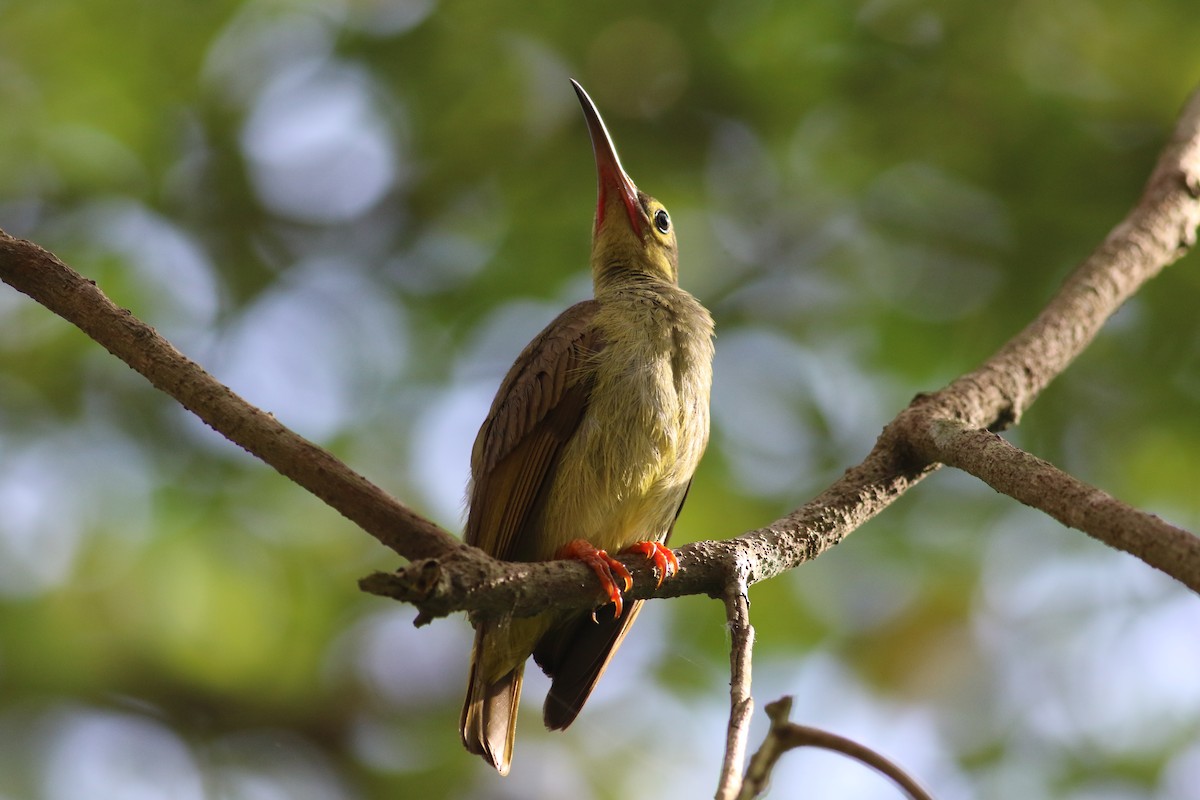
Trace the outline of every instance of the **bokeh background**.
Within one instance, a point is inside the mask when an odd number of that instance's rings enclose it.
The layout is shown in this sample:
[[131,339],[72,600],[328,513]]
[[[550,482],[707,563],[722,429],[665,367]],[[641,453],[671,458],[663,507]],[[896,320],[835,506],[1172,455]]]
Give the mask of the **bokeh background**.
[[[979,362],[1022,326],[1134,201],[1185,97],[1200,78],[1200,20],[1194,0],[979,3],[849,2],[468,3],[461,0],[0,0],[0,227],[49,247],[239,392],[451,530],[458,531],[470,443],[500,378],[521,346],[562,307],[588,295],[587,255],[595,188],[590,143],[567,77],[578,77],[599,104],[633,179],[671,208],[680,237],[683,284],[712,308],[719,327],[712,441],[676,533],[676,542],[733,535],[785,514],[864,456],[881,427],[918,391],[936,388]],[[703,798],[714,790],[727,714],[727,640],[720,604],[702,597],[651,603],[578,723],[552,736],[538,724],[545,680],[530,675],[512,775],[502,781],[460,747],[456,728],[471,634],[462,616],[414,629],[412,609],[358,593],[355,579],[399,560],[322,504],[215,435],[66,323],[4,286],[0,294],[0,799]],[[1200,601],[1167,578],[959,475],[943,470],[818,561],[752,590],[758,704],[792,693],[795,719],[857,738],[903,764],[943,798],[1200,798]],[[1200,530],[1200,265],[1194,255],[1170,269],[1127,305],[1009,436],[1086,480],[1184,527]],[[881,778],[834,755],[802,752],[782,763],[772,797],[896,797]]]

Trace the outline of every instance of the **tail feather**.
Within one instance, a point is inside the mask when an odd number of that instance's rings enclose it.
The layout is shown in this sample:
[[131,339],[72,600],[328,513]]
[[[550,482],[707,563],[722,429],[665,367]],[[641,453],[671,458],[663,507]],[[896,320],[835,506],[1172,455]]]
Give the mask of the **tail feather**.
[[[518,707],[522,688],[524,664],[520,664],[494,681],[488,681],[481,672],[478,658],[473,657],[466,698],[460,721],[460,729],[463,743],[467,750],[483,757],[502,775],[508,774],[512,758]],[[476,635],[476,653],[480,652],[480,634]]]
[[626,602],[623,616],[594,621],[589,613],[580,615],[569,624],[549,633],[542,639],[534,653],[535,660],[553,681],[544,705],[544,720],[546,727],[552,730],[564,729],[572,723],[595,687],[639,612],[644,601]]

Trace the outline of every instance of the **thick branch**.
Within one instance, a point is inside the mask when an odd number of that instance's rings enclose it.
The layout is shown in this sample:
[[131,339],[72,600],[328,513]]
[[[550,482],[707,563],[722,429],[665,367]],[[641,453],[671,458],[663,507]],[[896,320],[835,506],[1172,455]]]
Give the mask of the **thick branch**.
[[[695,542],[677,550],[681,570],[659,588],[645,558],[627,555],[618,557],[635,578],[627,599],[664,598],[695,594],[723,597],[727,586],[741,574],[748,585],[779,575],[829,549],[857,527],[882,510],[927,473],[927,469],[913,473],[895,459],[894,449],[882,439],[863,463],[851,469],[815,499],[775,523],[732,539]],[[474,549],[465,547],[441,559],[427,559],[391,573],[376,573],[359,582],[365,591],[411,603],[419,608],[418,624],[464,609],[475,614],[527,616],[551,609],[590,608],[602,600],[597,584],[586,567],[571,561],[516,563],[493,561]]]
[[[1195,90],[1185,105],[1171,139],[1159,159],[1136,206],[1070,276],[1037,318],[979,367],[936,393],[919,396],[888,425],[865,461],[849,471],[818,498],[769,526],[737,537],[738,550],[762,560],[750,573],[750,584],[790,569],[831,547],[938,466],[937,448],[931,447],[933,432],[948,419],[972,428],[1000,430],[1017,421],[1045,387],[1090,343],[1104,323],[1139,287],[1194,246],[1200,218],[1200,92]],[[1200,568],[1194,561],[1175,565],[1161,562],[1154,565],[1191,586],[1188,575]],[[1125,550],[1119,538],[1108,542]]]

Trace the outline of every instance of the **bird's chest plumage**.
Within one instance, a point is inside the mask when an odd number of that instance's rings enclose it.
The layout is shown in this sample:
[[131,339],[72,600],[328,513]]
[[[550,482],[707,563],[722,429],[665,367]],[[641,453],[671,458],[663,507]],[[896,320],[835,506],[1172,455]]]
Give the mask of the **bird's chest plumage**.
[[603,352],[589,364],[592,387],[586,411],[570,447],[574,452],[563,461],[574,465],[574,474],[560,474],[550,498],[556,512],[551,518],[576,520],[578,526],[561,533],[566,540],[582,536],[602,548],[616,549],[638,540],[661,539],[669,530],[708,440],[713,325],[707,311],[689,295],[677,289],[678,295],[665,298],[655,293],[631,293],[604,304],[594,319],[604,343]]

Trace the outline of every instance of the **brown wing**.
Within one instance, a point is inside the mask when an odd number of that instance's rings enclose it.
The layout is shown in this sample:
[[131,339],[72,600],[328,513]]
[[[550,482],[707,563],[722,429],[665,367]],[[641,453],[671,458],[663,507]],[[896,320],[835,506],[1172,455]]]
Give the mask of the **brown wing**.
[[[585,410],[591,386],[588,360],[601,346],[590,325],[598,304],[591,300],[568,308],[527,346],[510,369],[477,436],[472,453],[470,507],[464,540],[498,558],[518,561],[534,549],[528,527],[544,499],[562,449],[574,433]],[[534,646],[512,642],[511,631],[496,629],[496,623],[482,623],[477,629],[468,688],[460,723],[463,741],[468,750],[481,755],[505,775],[511,761],[525,655],[502,675],[493,675],[496,660],[511,657],[511,649]]]
[[[544,721],[547,728],[554,730],[567,728],[579,713],[638,614],[645,600],[628,602],[620,618],[600,618],[597,622],[587,613],[574,617],[564,625],[547,633],[534,650],[535,661],[553,681],[544,705]],[[690,481],[674,517],[677,521],[690,488]],[[674,522],[662,540],[668,542],[674,526]]]
[[472,453],[472,477],[468,519],[464,537],[465,541],[500,559],[517,560],[531,545],[520,540],[522,533],[539,504],[563,445],[570,439],[583,416],[591,386],[587,361],[603,346],[590,324],[599,305],[594,301],[584,301],[569,308],[547,326],[520,354],[502,383],[490,411],[477,436]]

